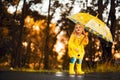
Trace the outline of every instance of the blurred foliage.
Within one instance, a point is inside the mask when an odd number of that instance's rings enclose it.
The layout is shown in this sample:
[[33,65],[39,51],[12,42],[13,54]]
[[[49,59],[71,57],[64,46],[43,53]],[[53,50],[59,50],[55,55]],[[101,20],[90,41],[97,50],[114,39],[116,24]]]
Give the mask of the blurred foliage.
[[[10,68],[12,70],[16,69],[19,70],[23,69],[23,71],[28,69],[29,70],[36,70],[46,71],[44,70],[45,64],[45,59],[47,60],[49,70],[68,70],[69,58],[67,54],[67,42],[74,28],[74,24],[65,17],[69,15],[73,8],[73,6],[68,6],[71,4],[67,2],[65,6],[61,3],[58,1],[54,1],[53,5],[51,5],[51,11],[50,18],[50,22],[54,16],[55,13],[58,8],[64,11],[60,14],[61,18],[56,22],[58,23],[53,23],[51,22],[48,27],[48,17],[40,14],[36,11],[31,11],[29,8],[33,2],[34,4],[41,3],[42,3],[42,0],[37,0],[31,1],[28,3],[24,3],[23,9],[23,12],[17,13],[17,10],[15,13],[11,14],[7,12],[7,9],[10,4],[14,6],[14,5],[18,5],[19,1],[20,0],[11,1],[13,0],[3,0],[5,1],[0,1],[0,10],[1,8],[0,15],[0,66],[4,67],[6,66]],[[83,64],[83,69],[88,71],[85,72],[98,71],[119,71],[117,67],[119,67],[119,60],[114,58],[115,52],[119,52],[117,53],[120,54],[120,44],[119,46],[120,40],[120,27],[119,29],[120,24],[119,19],[115,21],[115,26],[111,29],[115,29],[114,36],[114,42],[112,47],[113,59],[115,66],[108,62],[103,64],[102,61],[102,52],[103,52],[99,38],[92,34],[89,34],[89,38],[90,40],[89,45],[86,46],[86,53]],[[88,10],[84,9],[80,10],[83,12],[88,12],[94,15],[98,14],[97,13],[97,10],[93,8],[98,6],[95,2],[97,1],[93,0],[93,6],[89,7],[88,5],[87,9]],[[45,45],[47,41],[48,50],[46,52],[45,50],[46,46]],[[75,4],[75,0],[70,0],[72,5]],[[106,1],[103,7],[105,7],[109,4]],[[57,43],[61,43],[65,45],[63,46],[59,46],[62,44],[57,45]],[[21,44],[21,46],[18,50],[19,44]],[[47,30],[49,34],[45,34]],[[118,61],[117,65],[116,65],[115,61]],[[47,59],[45,57],[46,54],[47,56],[48,54]],[[61,54],[62,51],[65,54]],[[59,51],[60,52],[57,52],[57,48]],[[59,50],[59,48],[63,48],[61,49]],[[61,36],[59,35],[64,34]],[[48,39],[45,38],[49,37],[48,38]],[[58,45],[57,46],[57,47],[54,46]],[[21,33],[21,38],[20,36]]]

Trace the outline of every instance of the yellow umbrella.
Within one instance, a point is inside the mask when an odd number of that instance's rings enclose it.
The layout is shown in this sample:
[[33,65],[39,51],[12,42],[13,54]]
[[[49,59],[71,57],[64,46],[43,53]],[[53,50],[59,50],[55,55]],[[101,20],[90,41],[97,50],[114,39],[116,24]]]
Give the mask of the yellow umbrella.
[[84,25],[85,29],[94,34],[104,39],[109,42],[113,42],[112,35],[109,29],[104,22],[99,19],[95,16],[92,15],[88,13],[78,13],[71,16],[66,17],[75,23],[79,22]]

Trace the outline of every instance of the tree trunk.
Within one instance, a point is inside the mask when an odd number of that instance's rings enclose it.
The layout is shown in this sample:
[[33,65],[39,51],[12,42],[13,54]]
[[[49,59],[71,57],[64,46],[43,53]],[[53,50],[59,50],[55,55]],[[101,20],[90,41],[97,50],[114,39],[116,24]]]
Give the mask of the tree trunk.
[[15,67],[22,67],[22,52],[21,54],[22,46],[22,42],[23,28],[25,15],[24,13],[25,11],[25,4],[26,0],[24,0],[22,12],[22,17],[21,18],[19,28],[20,26],[19,30],[20,29],[19,31],[18,40],[15,52],[16,56],[15,61]]
[[[112,51],[111,53],[112,47],[112,43],[106,41],[100,38],[101,46],[103,51],[102,56],[102,60],[103,62],[107,62],[111,61],[112,57]],[[102,3],[103,1],[104,0],[99,0],[98,3],[98,8],[99,16],[98,16],[102,21],[102,17],[103,9],[104,7]],[[112,5],[111,4],[111,6],[112,6]]]
[[0,26],[2,26],[2,18],[4,17],[3,14],[3,5],[1,0],[0,1],[0,11],[1,9],[0,16]]
[[[107,23],[108,23],[110,19],[111,23],[111,25],[110,30],[112,34],[114,40],[115,34],[115,23],[116,19],[115,12],[115,0],[111,0],[110,3],[111,1],[111,6],[109,16]],[[111,56],[107,59],[109,60],[112,60],[112,52],[108,53],[111,54],[108,56]],[[112,43],[108,43],[111,45],[109,47],[111,52],[112,48]]]
[[115,25],[114,27],[116,19],[115,12],[115,0],[111,0],[111,6],[109,16],[107,23],[110,21],[111,21],[111,25],[110,29],[113,37],[114,39],[115,33]]
[[44,54],[44,69],[49,69],[49,54],[50,50],[49,49],[49,44],[48,46],[49,42],[49,33],[50,19],[50,12],[51,0],[49,0],[49,4],[48,13],[48,19],[47,26],[45,31],[46,35],[45,33],[46,37],[45,41]]

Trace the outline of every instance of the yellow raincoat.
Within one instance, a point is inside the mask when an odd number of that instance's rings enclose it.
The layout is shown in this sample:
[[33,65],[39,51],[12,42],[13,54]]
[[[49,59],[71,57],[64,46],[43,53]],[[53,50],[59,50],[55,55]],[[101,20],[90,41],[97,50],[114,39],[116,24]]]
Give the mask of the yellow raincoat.
[[[85,53],[84,48],[88,43],[89,42],[88,39],[86,39],[84,35],[82,35],[79,37],[78,37],[74,34],[72,34],[68,43],[68,53],[69,57],[74,57],[78,59],[83,59]],[[76,50],[77,49],[79,50]],[[78,57],[78,55],[79,55],[79,56]]]

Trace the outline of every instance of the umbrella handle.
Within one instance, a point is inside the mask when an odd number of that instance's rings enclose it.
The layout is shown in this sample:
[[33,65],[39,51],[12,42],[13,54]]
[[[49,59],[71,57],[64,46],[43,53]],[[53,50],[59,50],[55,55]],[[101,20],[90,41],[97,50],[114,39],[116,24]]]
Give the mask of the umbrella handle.
[[81,41],[79,45],[81,45],[81,44],[86,36],[86,34]]
[[96,17],[98,17],[99,13],[97,13]]

